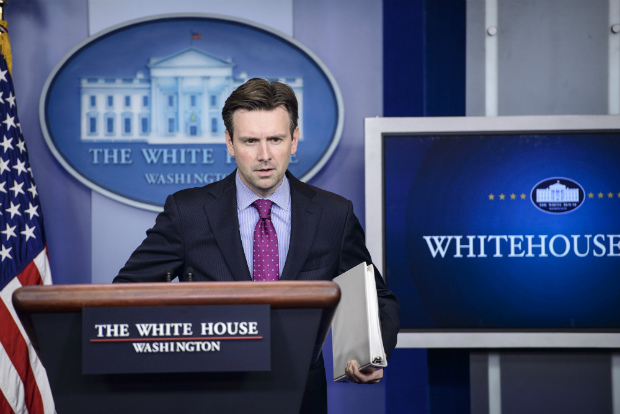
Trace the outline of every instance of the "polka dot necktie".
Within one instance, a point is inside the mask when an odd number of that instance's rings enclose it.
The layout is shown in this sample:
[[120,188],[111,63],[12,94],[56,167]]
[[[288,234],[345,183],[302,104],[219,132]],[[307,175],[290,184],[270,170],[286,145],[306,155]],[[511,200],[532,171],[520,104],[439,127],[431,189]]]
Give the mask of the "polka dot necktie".
[[260,218],[257,223],[254,231],[253,252],[253,267],[254,281],[273,281],[278,280],[279,276],[278,242],[276,233],[270,216],[272,205],[272,201],[264,199],[259,199],[251,204],[258,210]]

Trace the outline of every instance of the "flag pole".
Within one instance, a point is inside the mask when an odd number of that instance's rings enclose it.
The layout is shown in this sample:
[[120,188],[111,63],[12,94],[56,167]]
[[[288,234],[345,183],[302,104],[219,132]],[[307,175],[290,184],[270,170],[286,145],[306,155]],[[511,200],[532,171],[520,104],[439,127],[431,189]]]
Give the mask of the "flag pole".
[[0,20],[4,20],[4,8],[8,0],[0,0]]

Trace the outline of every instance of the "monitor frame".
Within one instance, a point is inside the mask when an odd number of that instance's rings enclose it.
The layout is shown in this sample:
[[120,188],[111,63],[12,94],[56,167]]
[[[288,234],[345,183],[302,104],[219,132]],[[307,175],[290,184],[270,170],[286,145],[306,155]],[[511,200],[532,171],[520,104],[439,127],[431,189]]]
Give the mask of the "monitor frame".
[[[620,133],[620,115],[558,115],[551,116],[450,117],[374,118],[365,118],[365,206],[366,244],[377,267],[385,276],[385,235],[383,206],[384,202],[384,142],[391,137],[430,135],[509,134],[554,133]],[[482,331],[445,329],[429,331],[420,330],[410,331],[401,331],[398,335],[398,348],[616,348],[620,347],[620,331],[577,331],[573,332],[546,330],[496,330]]]

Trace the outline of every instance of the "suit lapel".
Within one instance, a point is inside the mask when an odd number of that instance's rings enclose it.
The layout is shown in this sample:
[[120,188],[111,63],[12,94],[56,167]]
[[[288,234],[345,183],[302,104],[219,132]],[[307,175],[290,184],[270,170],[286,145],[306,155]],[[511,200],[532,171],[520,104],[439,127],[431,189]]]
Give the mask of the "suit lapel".
[[237,208],[235,177],[235,173],[233,173],[220,182],[222,185],[214,187],[211,191],[211,195],[216,199],[213,202],[204,204],[204,210],[212,230],[217,243],[225,259],[234,279],[240,281],[247,281],[251,280],[251,276],[247,264],[240,235]]
[[311,249],[322,212],[322,207],[312,200],[315,194],[311,187],[303,184],[289,173],[286,174],[289,180],[291,192],[291,235],[289,249],[285,265],[282,273],[281,280],[292,280],[296,279]]

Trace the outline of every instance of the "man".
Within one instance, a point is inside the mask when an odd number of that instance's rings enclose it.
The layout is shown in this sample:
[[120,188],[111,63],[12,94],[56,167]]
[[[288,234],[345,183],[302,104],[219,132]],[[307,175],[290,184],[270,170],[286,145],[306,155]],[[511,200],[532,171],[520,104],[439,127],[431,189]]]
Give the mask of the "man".
[[[163,280],[167,268],[180,275],[188,267],[194,268],[194,281],[269,280],[330,280],[364,261],[371,264],[371,258],[365,246],[363,230],[353,211],[351,202],[339,196],[303,183],[287,172],[291,154],[296,154],[300,133],[298,126],[298,105],[293,90],[285,84],[253,78],[232,93],[222,110],[228,153],[236,159],[237,171],[222,180],[204,187],[182,190],[168,197],[163,211],[139,248],[135,251],[114,281],[119,282],[150,282]],[[399,327],[398,316],[399,307],[397,299],[386,287],[381,275],[376,271],[376,281],[384,348],[388,356],[395,346]],[[325,371],[322,357],[311,367],[302,404],[302,412],[327,412]],[[358,383],[376,383],[382,378],[383,371],[360,372],[357,361],[350,361],[346,369],[347,378]],[[277,253],[277,263],[273,267],[262,266],[261,246],[263,242],[269,243]]]

